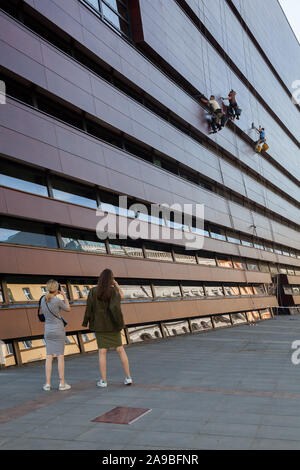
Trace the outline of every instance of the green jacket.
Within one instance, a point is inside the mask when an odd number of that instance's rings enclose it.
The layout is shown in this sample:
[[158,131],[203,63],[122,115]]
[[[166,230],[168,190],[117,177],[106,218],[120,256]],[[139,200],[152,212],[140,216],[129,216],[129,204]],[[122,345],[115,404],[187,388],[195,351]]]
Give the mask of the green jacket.
[[121,297],[117,289],[113,288],[111,297],[109,301],[98,300],[97,295],[97,287],[93,287],[90,291],[88,296],[85,314],[82,325],[85,327],[89,325],[89,330],[96,332],[112,332],[119,331],[125,326],[120,304]]

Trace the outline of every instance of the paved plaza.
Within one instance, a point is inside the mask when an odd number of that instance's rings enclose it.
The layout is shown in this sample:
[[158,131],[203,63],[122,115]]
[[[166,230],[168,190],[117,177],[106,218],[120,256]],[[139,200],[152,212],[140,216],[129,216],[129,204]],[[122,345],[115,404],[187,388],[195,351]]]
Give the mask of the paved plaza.
[[[108,388],[103,390],[95,386],[98,378],[98,355],[94,353],[66,358],[66,379],[72,386],[71,391],[61,392],[57,390],[58,381],[56,361],[54,365],[53,390],[45,393],[41,388],[44,382],[44,362],[32,363],[19,368],[14,367],[0,371],[0,449],[98,450],[177,449],[300,449],[300,365],[294,365],[291,360],[293,341],[300,340],[300,316],[280,317],[251,326],[247,325],[133,345],[127,348],[134,384],[131,388],[123,385],[123,373],[117,353],[113,351],[108,353]],[[131,424],[116,424],[91,421],[116,407],[144,408],[152,410]]]

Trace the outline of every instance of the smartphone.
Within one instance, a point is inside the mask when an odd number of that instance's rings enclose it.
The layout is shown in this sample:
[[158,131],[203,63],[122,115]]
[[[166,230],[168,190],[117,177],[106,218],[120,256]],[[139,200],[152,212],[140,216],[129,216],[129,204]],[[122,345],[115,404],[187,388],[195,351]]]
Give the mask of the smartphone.
[[58,284],[58,292],[61,292],[62,291],[61,284]]

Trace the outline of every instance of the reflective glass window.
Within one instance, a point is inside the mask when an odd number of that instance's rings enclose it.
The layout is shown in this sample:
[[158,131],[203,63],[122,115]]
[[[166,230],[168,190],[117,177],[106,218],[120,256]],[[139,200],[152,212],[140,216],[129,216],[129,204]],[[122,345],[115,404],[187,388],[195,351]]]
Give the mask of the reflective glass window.
[[56,236],[53,228],[40,224],[23,220],[4,218],[0,219],[0,243],[18,244],[22,245],[43,247],[50,248],[57,248],[58,246]]
[[237,244],[241,244],[241,241],[238,235],[233,232],[227,230],[226,233],[227,238],[228,242]]
[[175,249],[174,253],[175,257],[175,261],[179,263],[183,263],[196,264],[196,259],[195,254],[191,254],[193,253],[188,251],[188,250],[184,252],[180,252]]
[[300,295],[300,286],[293,286],[293,294],[296,295]]
[[235,314],[231,314],[231,317],[233,324],[246,323],[247,321],[246,314],[244,313],[233,313]]
[[254,295],[266,295],[266,293],[265,288],[263,284],[259,284],[261,285],[254,285],[253,288]]
[[233,268],[233,264],[229,256],[225,256],[217,254],[217,256],[218,266],[226,268]]
[[210,233],[212,238],[221,240],[226,241],[226,238],[225,231],[222,229],[213,225],[211,225],[210,228]]
[[38,171],[33,168],[20,165],[1,158],[0,181],[0,185],[6,186],[11,188],[28,192],[44,196],[48,196],[45,175],[41,172]]
[[213,318],[214,326],[215,328],[230,327],[231,325],[230,315],[214,315]]
[[74,204],[76,204],[95,209],[97,208],[96,196],[95,189],[63,178],[57,177],[52,177],[51,181],[53,189],[53,194],[54,198],[67,202]]
[[106,245],[104,240],[100,240],[95,233],[91,232],[87,232],[74,230],[70,229],[61,229],[61,233],[62,243],[63,249],[68,250],[81,251],[90,253],[101,254],[107,254]]
[[133,327],[129,327],[128,330],[129,335],[131,344],[132,343],[134,343],[146,341],[162,338],[161,330],[159,325],[157,324],[152,324],[150,325],[140,325]]
[[248,260],[247,261],[247,269],[250,270],[255,271],[259,271],[259,267],[256,261]]
[[152,259],[162,261],[173,261],[172,255],[170,249],[162,247],[159,245],[156,246],[151,244],[146,243],[145,246],[146,257],[150,259]]
[[205,285],[205,291],[207,296],[224,296],[223,287],[221,286],[215,286]]
[[267,319],[272,318],[272,317],[270,309],[263,309],[265,310],[260,310],[260,313],[261,319]]
[[247,237],[243,235],[241,238],[241,241],[242,245],[250,247],[253,247],[253,242],[251,238],[249,237]]
[[247,270],[247,265],[244,259],[242,258],[233,258],[233,265],[235,269],[238,269]]
[[163,298],[174,298],[181,297],[181,292],[178,283],[160,284],[155,283],[154,285],[155,289],[156,297]]
[[210,317],[202,317],[198,318],[192,318],[191,321],[191,328],[193,332],[204,330],[208,330],[213,328],[212,321]]
[[247,295],[245,296],[254,295],[253,292],[253,288],[250,286],[240,286],[241,295]]
[[190,332],[189,325],[188,321],[184,320],[180,320],[180,321],[171,322],[167,322],[163,323],[163,326],[166,336],[175,336],[185,334]]
[[211,253],[202,251],[200,252],[198,252],[198,263],[202,265],[212,266],[216,266],[216,262],[215,255]]
[[121,241],[121,242],[117,240],[109,240],[109,245],[111,254],[115,255],[124,256],[129,256],[142,258],[144,257],[142,248],[138,246],[135,246],[134,242],[130,245],[128,241]]
[[197,297],[204,297],[205,295],[203,285],[200,284],[202,283],[196,283],[184,281],[182,284],[183,296],[186,297],[194,298]]
[[232,296],[237,296],[241,295],[240,293],[239,286],[224,286],[225,294],[225,295]]
[[124,294],[124,298],[127,299],[152,299],[153,297],[151,287],[150,285],[144,284],[136,285],[120,284],[120,286]]

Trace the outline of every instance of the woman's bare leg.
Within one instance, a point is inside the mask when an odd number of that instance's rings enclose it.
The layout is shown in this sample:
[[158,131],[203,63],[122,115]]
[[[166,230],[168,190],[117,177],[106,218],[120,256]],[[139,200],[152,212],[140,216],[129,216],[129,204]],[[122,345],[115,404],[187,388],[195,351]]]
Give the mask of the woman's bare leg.
[[52,365],[53,359],[53,355],[46,355],[45,368],[46,380],[46,384],[50,385],[51,383]]
[[129,363],[127,355],[123,346],[121,346],[116,348],[123,366],[125,373],[126,377],[130,377],[130,374]]
[[60,382],[60,384],[64,385],[65,384],[64,371],[64,355],[58,355],[57,360],[58,358],[58,370]]
[[107,349],[101,348],[103,349],[99,349],[99,365],[101,377],[103,381],[106,381],[106,357]]

